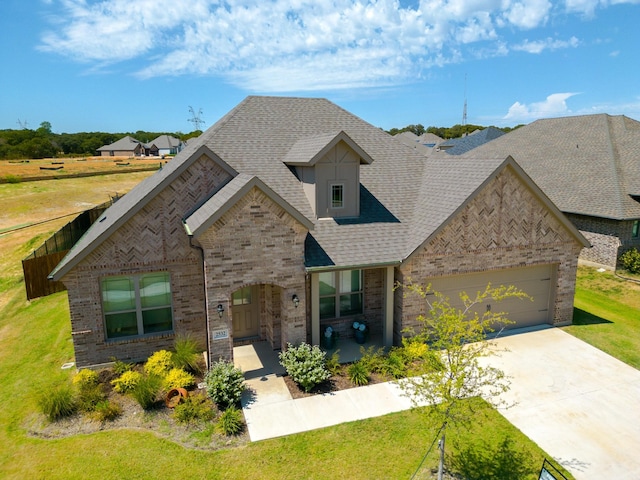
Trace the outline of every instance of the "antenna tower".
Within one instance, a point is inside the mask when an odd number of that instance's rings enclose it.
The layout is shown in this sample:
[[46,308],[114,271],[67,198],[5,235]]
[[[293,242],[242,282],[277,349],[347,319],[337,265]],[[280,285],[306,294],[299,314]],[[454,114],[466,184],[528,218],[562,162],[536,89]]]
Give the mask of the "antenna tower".
[[462,126],[466,126],[467,122],[467,76],[465,73],[464,93],[464,104],[463,111]]
[[21,129],[25,130],[28,129],[28,123],[25,119],[25,121],[21,121],[19,118],[17,122]]
[[205,123],[203,119],[202,118],[202,111],[201,107],[196,114],[192,106],[189,106],[189,111],[192,117],[187,120],[191,122],[196,130],[202,130],[202,127]]

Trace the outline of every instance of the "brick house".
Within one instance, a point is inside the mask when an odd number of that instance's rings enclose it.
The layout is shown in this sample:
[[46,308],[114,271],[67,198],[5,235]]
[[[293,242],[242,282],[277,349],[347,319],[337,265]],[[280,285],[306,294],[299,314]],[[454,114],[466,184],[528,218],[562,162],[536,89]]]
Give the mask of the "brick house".
[[630,248],[640,248],[640,122],[620,115],[597,114],[539,120],[510,132],[467,153],[469,157],[511,155],[533,180],[574,224],[593,246],[581,252],[580,258],[612,267],[616,266],[619,255]]
[[190,333],[203,342],[211,359],[232,358],[234,342],[264,340],[277,350],[304,341],[320,344],[322,330],[330,325],[349,338],[353,319],[364,320],[381,344],[389,346],[400,341],[402,329],[412,325],[423,306],[394,285],[411,281],[429,283],[454,298],[456,292],[483,290],[487,282],[513,284],[533,295],[535,301],[502,305],[519,327],[544,323],[560,325],[571,323],[577,258],[586,240],[510,157],[483,159],[427,159],[375,127],[326,100],[305,98],[248,97],[151,177],[147,178],[106,211],[49,276],[67,286],[77,366],[82,367],[104,363],[112,359],[141,360],[157,349],[172,347],[174,335]]

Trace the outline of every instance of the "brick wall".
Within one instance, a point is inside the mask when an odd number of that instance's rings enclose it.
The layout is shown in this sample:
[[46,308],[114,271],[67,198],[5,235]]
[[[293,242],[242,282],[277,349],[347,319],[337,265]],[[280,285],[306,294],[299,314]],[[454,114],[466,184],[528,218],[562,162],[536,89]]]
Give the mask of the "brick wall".
[[[93,251],[85,259],[62,278],[68,292],[73,338],[77,366],[82,367],[105,363],[114,358],[125,361],[137,361],[146,359],[154,351],[173,347],[174,334],[191,334],[205,346],[206,332],[202,262],[199,251],[191,248],[182,224],[182,217],[197,203],[209,197],[218,186],[229,180],[229,175],[206,157],[202,157]],[[105,275],[136,274],[156,271],[170,271],[173,302],[174,333],[127,339],[106,340],[101,302],[100,281]]]
[[[304,243],[307,231],[305,227],[301,225],[282,208],[257,188],[253,188],[202,235],[197,239],[205,250],[207,291],[210,302],[210,312],[211,329],[227,329],[232,334],[226,339],[210,342],[211,360],[220,358],[231,359],[233,345],[232,320],[228,314],[231,294],[245,285],[266,284],[280,287],[272,290],[278,294],[276,299],[271,298],[271,311],[278,316],[279,324],[274,320],[274,348],[285,348],[287,342],[295,344],[305,341],[307,337],[305,292]],[[226,314],[221,320],[214,311],[218,303],[224,304]],[[296,309],[291,299],[294,293],[300,298],[300,305]]]
[[[396,283],[418,282],[426,285],[432,277],[478,272],[496,269],[516,268],[541,264],[557,264],[553,321],[557,325],[570,323],[573,315],[573,299],[577,259],[581,246],[559,221],[533,194],[508,167],[492,181],[473,199],[433,238],[421,249],[415,252],[396,271]],[[394,326],[395,342],[399,341],[401,330],[406,327],[417,327],[415,318],[424,311],[424,303],[415,295],[404,295],[400,288],[395,291],[395,313]]]

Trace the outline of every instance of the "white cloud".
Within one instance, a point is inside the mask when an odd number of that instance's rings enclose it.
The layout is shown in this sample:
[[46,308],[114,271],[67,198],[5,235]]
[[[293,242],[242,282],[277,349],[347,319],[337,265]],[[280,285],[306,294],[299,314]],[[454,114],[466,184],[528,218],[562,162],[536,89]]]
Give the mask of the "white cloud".
[[537,119],[563,116],[571,114],[571,111],[566,104],[566,100],[573,96],[577,95],[577,93],[556,93],[548,96],[544,101],[532,103],[528,105],[516,101],[509,109],[508,113],[502,118],[511,122],[522,123],[527,123]]
[[[90,65],[90,70],[132,60],[138,65],[136,74],[142,78],[191,74],[218,76],[242,88],[262,92],[331,89],[389,85],[414,81],[429,67],[460,61],[480,51],[485,55],[504,55],[514,50],[536,53],[551,49],[575,47],[579,42],[573,37],[569,40],[531,40],[511,48],[512,36],[520,30],[529,30],[546,24],[553,12],[550,0],[420,0],[404,7],[396,0],[47,0],[58,13],[56,21],[41,38],[40,50],[56,53]],[[584,11],[586,7],[568,3],[567,7]]]

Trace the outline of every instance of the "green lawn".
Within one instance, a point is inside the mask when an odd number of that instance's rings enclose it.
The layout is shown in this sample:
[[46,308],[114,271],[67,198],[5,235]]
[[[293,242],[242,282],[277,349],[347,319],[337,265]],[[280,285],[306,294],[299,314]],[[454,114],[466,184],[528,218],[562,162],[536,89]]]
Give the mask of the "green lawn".
[[[68,220],[63,220],[27,230],[0,235],[0,381],[3,403],[0,413],[0,479],[120,479],[125,478],[154,479],[172,477],[187,479],[356,478],[411,478],[437,434],[437,429],[422,412],[409,411],[281,438],[216,451],[188,449],[148,432],[137,430],[107,430],[99,433],[56,439],[43,439],[30,436],[27,430],[37,411],[36,400],[38,394],[63,381],[68,381],[73,372],[59,368],[63,363],[74,360],[66,296],[64,292],[30,302],[26,301],[19,261],[34,247]],[[481,404],[469,428],[457,432],[451,431],[447,435],[448,463],[468,478],[536,479],[545,454],[539,448],[495,411]],[[79,202],[98,204],[103,200],[89,197],[95,189],[85,187],[87,197],[79,198],[67,193],[81,191],[82,179],[39,182],[38,189],[49,189],[57,200],[54,215],[59,217],[66,201],[69,211],[75,211]],[[20,215],[5,220],[8,225],[25,224],[25,208],[41,209],[39,200],[22,208],[11,199]],[[36,187],[24,184],[0,190],[0,199],[4,200],[3,192],[28,197]],[[429,471],[437,465],[437,450],[434,446],[423,465],[423,470]],[[110,185],[115,192],[123,190]],[[416,478],[430,478],[419,474]]]
[[569,333],[600,349],[634,367],[640,370],[640,285],[630,281],[618,278],[611,272],[598,272],[595,268],[587,267],[579,267],[575,300],[574,324],[563,328]]

